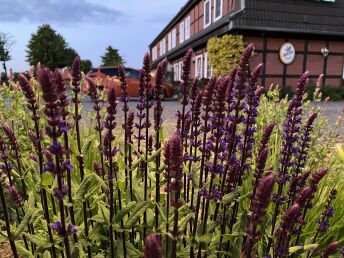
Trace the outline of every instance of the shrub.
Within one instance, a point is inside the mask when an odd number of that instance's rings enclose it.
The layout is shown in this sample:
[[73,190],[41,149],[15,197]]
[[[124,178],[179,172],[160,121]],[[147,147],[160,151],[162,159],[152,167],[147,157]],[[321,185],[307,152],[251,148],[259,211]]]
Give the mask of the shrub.
[[[248,64],[254,45],[249,45],[243,53],[239,64],[228,77],[210,79],[203,90],[199,91],[197,79],[189,86],[192,50],[185,56],[180,87],[180,104],[174,134],[165,141],[161,92],[167,61],[160,63],[153,79],[150,73],[151,62],[148,53],[144,58],[143,67],[140,74],[140,96],[135,112],[129,109],[126,80],[122,67],[119,68],[121,79],[121,107],[114,87],[105,92],[99,92],[97,85],[89,78],[83,78],[79,68],[80,60],[76,58],[72,66],[72,103],[68,100],[66,88],[59,70],[53,72],[45,67],[37,66],[37,79],[20,76],[18,86],[2,87],[0,100],[1,116],[0,152],[1,170],[0,199],[5,216],[1,223],[1,242],[8,241],[14,256],[71,257],[186,257],[202,256],[257,257],[313,256],[320,255],[324,257],[336,252],[342,242],[343,222],[341,203],[337,196],[343,196],[337,174],[333,174],[331,162],[327,162],[331,138],[324,144],[318,144],[324,123],[319,107],[311,108],[304,95],[308,72],[301,75],[293,99],[280,99],[278,88],[263,95],[263,88],[257,86],[257,80],[263,65],[259,65],[249,73]],[[80,85],[87,82],[94,108],[88,120],[82,114]],[[151,80],[155,80],[154,102],[151,101]],[[8,217],[8,207],[13,207],[14,216]]]
[[229,35],[227,34],[221,37],[214,37],[209,39],[207,44],[208,58],[213,70],[213,74],[217,76],[224,76],[228,75],[228,71],[229,71],[239,62],[241,54],[244,48],[244,43],[242,35]]

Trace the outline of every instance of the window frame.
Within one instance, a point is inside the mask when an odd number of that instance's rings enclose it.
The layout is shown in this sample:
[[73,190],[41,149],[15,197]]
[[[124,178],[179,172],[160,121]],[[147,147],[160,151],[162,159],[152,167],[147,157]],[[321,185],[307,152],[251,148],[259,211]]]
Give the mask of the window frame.
[[[210,79],[212,76],[212,68],[209,63],[208,54],[208,52],[205,52],[204,55],[204,78]],[[209,72],[210,70],[210,74],[208,77],[208,64],[210,68],[210,69]]]
[[174,81],[178,81],[179,75],[179,63],[174,63],[173,66],[174,71],[173,72],[173,79]]
[[185,25],[184,20],[180,22],[179,25],[179,42],[180,44],[184,42],[185,40]]
[[191,26],[190,22],[191,20],[190,14],[189,17],[188,15],[185,19],[185,34],[184,36],[185,40],[189,39],[191,35],[191,30],[190,32]]
[[172,48],[175,48],[176,47],[177,37],[177,30],[175,27],[172,31]]
[[218,0],[214,0],[214,14],[213,12],[214,18],[214,22],[217,21],[222,18],[223,12],[223,0],[219,0],[220,2],[220,13],[218,17],[216,17],[216,13],[217,3]]
[[[201,79],[203,76],[203,54],[200,54],[196,56],[195,59],[195,78],[197,78]],[[200,60],[200,72],[198,75],[198,60]]]
[[[204,23],[204,28],[208,27],[211,23],[211,0],[205,0],[204,3],[204,7],[203,11],[204,11],[203,17]],[[210,22],[206,23],[206,5],[209,4],[209,13],[208,15],[209,21]]]
[[159,45],[159,56],[162,56],[163,54],[163,40],[160,40]]
[[154,46],[152,49],[152,60],[156,60],[157,58],[157,46]]
[[167,39],[168,43],[167,41],[168,48],[168,52],[169,51],[172,49],[172,34],[171,30],[168,34]]
[[179,68],[178,81],[181,81],[182,79],[181,77],[182,73],[182,67],[183,63],[181,60],[178,64]]

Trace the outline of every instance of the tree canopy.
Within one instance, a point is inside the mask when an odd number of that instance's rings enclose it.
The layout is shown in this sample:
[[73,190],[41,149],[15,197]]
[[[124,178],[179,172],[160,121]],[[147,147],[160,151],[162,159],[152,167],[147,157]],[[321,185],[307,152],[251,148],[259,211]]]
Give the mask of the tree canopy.
[[208,39],[207,48],[209,61],[212,67],[214,75],[221,76],[228,75],[229,71],[239,62],[241,53],[244,49],[244,43],[242,35],[228,35],[228,34],[221,37],[216,37]]
[[39,62],[43,65],[48,67],[52,69],[65,67],[71,65],[74,58],[77,54],[73,48],[69,47],[67,43],[64,38],[47,24],[38,27],[37,32],[31,35],[31,38],[27,46],[27,60],[31,65],[35,65]]
[[80,70],[85,73],[85,74],[91,70],[92,66],[92,62],[88,59],[83,59],[85,60],[81,60],[80,63]]
[[6,62],[11,60],[10,50],[11,48],[14,44],[15,43],[10,34],[5,34],[7,33],[0,32],[0,62],[2,62],[3,70],[4,68],[3,78],[1,78],[1,81],[7,81],[7,71]]
[[115,66],[124,64],[124,61],[122,57],[119,53],[118,49],[116,49],[110,46],[108,46],[104,55],[105,56],[101,56],[102,62],[102,66]]

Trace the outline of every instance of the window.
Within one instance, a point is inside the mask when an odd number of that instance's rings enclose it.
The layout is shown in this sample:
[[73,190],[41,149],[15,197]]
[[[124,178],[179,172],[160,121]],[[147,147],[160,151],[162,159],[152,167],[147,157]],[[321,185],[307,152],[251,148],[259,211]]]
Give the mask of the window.
[[131,69],[127,69],[126,67],[125,71],[125,75],[128,79],[129,78],[139,79],[139,71],[138,71]]
[[179,65],[180,64],[176,63],[174,65],[173,71],[174,69],[173,77],[174,81],[178,81],[179,79]]
[[179,43],[183,43],[184,41],[185,31],[184,31],[185,29],[185,25],[183,20],[179,25]]
[[102,68],[101,67],[100,72],[108,76],[119,76],[118,69],[119,68]]
[[189,39],[190,37],[190,16],[188,16],[185,20],[185,40]]
[[182,69],[183,62],[181,62],[183,61],[179,62],[178,66],[179,64],[179,69],[178,80],[181,81]]
[[196,55],[195,70],[195,77],[197,78],[201,78],[202,76],[202,58],[203,58],[202,54],[197,56]]
[[206,0],[204,3],[204,27],[206,27],[210,25],[211,21],[211,2],[210,0]]
[[219,20],[222,16],[222,4],[223,0],[214,0],[214,5],[215,3],[214,10],[214,21],[215,21]]
[[152,60],[158,59],[157,58],[157,48],[155,45],[152,49]]
[[163,42],[161,39],[160,44],[160,49],[159,47],[160,51],[159,53],[161,57],[163,54]]
[[209,62],[208,55],[208,53],[205,53],[204,56],[204,78],[209,78],[207,79],[211,78],[212,74],[212,68]]
[[176,47],[176,29],[175,27],[172,31],[172,48]]
[[168,35],[168,51],[170,51],[172,47],[172,32],[169,32]]
[[163,38],[160,42],[160,56],[164,55],[166,52],[166,38]]

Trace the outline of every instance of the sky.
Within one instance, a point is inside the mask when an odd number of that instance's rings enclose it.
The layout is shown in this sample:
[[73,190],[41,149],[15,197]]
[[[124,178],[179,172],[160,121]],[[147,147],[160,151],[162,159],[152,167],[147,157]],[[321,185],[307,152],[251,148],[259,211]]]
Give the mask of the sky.
[[[0,32],[8,33],[12,36],[15,43],[11,50],[12,60],[8,62],[8,67],[19,72],[27,70],[29,65],[26,61],[26,46],[32,34],[36,32],[38,27],[43,24],[50,24],[56,31],[62,35],[70,46],[76,50],[82,59],[90,59],[94,67],[100,66],[101,60],[100,56],[104,54],[105,48],[109,45],[118,49],[126,62],[125,66],[136,68],[141,67],[142,59],[149,45],[186,2],[186,0],[0,0]],[[4,71],[0,66],[0,72]]]

